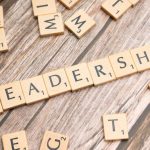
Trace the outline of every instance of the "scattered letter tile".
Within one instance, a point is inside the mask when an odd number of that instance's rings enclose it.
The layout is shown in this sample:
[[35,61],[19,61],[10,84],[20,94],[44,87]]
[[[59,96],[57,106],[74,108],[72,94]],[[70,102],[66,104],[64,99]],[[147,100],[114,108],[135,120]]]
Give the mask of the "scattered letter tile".
[[3,107],[2,109],[1,101],[0,103],[0,115],[3,111]]
[[126,52],[120,52],[120,53],[109,56],[110,60],[111,63],[116,76],[118,78],[132,74],[137,72],[137,70],[132,58],[132,57],[129,51],[124,51]]
[[134,6],[141,0],[129,0],[130,3]]
[[34,16],[38,16],[43,15],[55,13],[57,12],[56,8],[56,4],[55,0],[32,0],[32,1],[33,8]]
[[68,92],[66,91],[71,91],[71,89],[66,73],[64,69],[58,69],[60,70],[56,70],[43,75],[44,80],[46,85],[47,90],[50,97],[53,96],[63,93]]
[[7,45],[5,33],[4,28],[0,28],[0,51],[8,51],[8,46]]
[[80,0],[58,0],[63,3],[61,4],[63,4],[69,9],[70,9],[77,4]]
[[41,36],[48,35],[54,35],[63,34],[64,32],[64,24],[62,20],[62,17],[60,13],[56,13],[54,14],[50,14],[46,15],[38,16],[38,20],[39,24],[40,34]]
[[55,133],[50,131],[46,131],[43,139],[42,142],[40,149],[41,150],[49,150],[47,149],[52,150],[67,150],[68,148],[69,138],[67,136],[59,134],[60,133]]
[[136,67],[137,67],[138,71],[139,72],[149,69],[150,69],[150,46],[146,46],[142,47],[131,50],[131,54],[135,63]]
[[115,19],[117,19],[123,15],[132,5],[131,4],[128,0],[107,0],[103,2],[102,5],[102,9],[105,11]]
[[3,12],[3,8],[4,7],[0,6],[0,28],[3,28],[4,26],[4,19]]
[[47,99],[49,97],[47,92],[46,88],[42,75],[41,76],[37,76],[26,80],[21,81],[21,85],[23,90],[24,96],[27,104],[30,104],[38,101]]
[[77,12],[66,21],[65,22],[66,27],[70,30],[79,38],[80,38],[87,32],[96,24],[94,20],[86,13],[82,10],[80,10]]
[[72,91],[80,89],[86,87],[93,85],[93,83],[88,67],[86,63],[81,63],[83,64],[76,65],[66,68],[66,72],[72,89]]
[[4,150],[28,150],[27,138],[26,137],[25,131],[22,131],[14,133],[4,135],[3,134],[2,139]]
[[88,63],[89,70],[91,74],[94,84],[95,85],[97,85],[111,81],[116,79],[115,75],[112,68],[111,64],[108,58],[109,57],[101,59]]
[[117,140],[128,139],[128,135],[127,122],[126,114],[112,114],[110,115],[104,115],[103,118],[103,122],[104,130],[105,140]]
[[5,110],[19,106],[25,104],[25,100],[23,94],[20,82],[19,81],[15,81],[15,82],[3,85],[0,86],[0,97],[3,109]]

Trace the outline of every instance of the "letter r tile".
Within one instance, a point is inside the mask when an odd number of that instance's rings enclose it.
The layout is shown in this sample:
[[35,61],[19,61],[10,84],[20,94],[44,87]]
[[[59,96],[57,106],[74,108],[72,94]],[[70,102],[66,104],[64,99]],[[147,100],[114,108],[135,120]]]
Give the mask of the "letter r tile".
[[7,134],[2,136],[2,141],[4,150],[28,150],[28,147],[26,135],[25,131],[19,131],[21,132],[10,133],[12,134]]
[[126,114],[122,113],[123,114],[118,114],[104,115],[103,118],[103,122],[104,130],[105,140],[119,140],[126,139],[130,138],[128,136],[127,121]]
[[41,144],[40,150],[49,150],[47,149],[52,150],[67,150],[68,148],[69,138],[67,136],[57,133],[52,132],[50,131],[46,131],[44,135],[44,137]]
[[3,109],[5,110],[9,109],[25,104],[25,101],[23,93],[20,82],[18,81],[14,81],[16,82],[5,84],[6,85],[1,85],[0,88],[0,97]]
[[48,93],[50,97],[53,96],[60,95],[58,94],[64,93],[68,91],[71,91],[71,89],[66,73],[64,69],[58,69],[60,70],[55,70],[45,74],[43,76],[46,86]]

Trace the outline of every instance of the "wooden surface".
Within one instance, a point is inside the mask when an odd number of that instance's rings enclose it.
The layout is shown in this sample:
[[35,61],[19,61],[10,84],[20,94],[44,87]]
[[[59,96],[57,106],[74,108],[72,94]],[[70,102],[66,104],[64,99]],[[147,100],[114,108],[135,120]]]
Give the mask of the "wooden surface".
[[[6,112],[0,116],[0,136],[7,133],[14,132],[25,129],[27,133],[28,141],[30,150],[38,150],[45,131],[49,130],[68,135],[70,138],[69,150],[102,150],[106,149],[111,150],[127,150],[149,150],[150,140],[150,93],[147,87],[150,80],[150,71],[145,71],[145,72],[126,77],[113,82],[96,87],[87,88],[73,93],[70,92],[38,103],[27,106],[23,106]],[[139,4],[130,10],[119,20],[117,22],[113,20],[100,9],[102,1],[100,0],[83,0],[71,10],[67,10],[57,1],[57,5],[59,12],[62,12],[64,20],[65,20],[80,8],[84,9],[97,21],[97,26],[91,30],[88,34],[79,40],[65,28],[65,34],[61,36],[52,36],[40,38],[39,33],[37,19],[34,18],[31,4],[31,0],[1,0],[0,3],[4,6],[5,18],[5,23],[7,38],[9,45],[10,51],[7,53],[0,54],[0,84],[35,76],[50,71],[50,70],[97,59],[124,50],[150,44],[150,0],[141,0]],[[101,117],[104,113],[114,113],[117,112],[123,112],[127,113],[128,119],[128,125],[130,137],[129,141],[105,142],[104,139]],[[2,145],[0,142],[0,150],[2,150]]]

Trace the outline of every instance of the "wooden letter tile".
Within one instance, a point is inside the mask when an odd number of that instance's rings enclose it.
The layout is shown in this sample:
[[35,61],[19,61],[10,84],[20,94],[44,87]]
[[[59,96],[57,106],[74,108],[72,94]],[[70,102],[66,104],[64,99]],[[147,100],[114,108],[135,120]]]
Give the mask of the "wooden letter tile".
[[93,85],[93,83],[88,67],[86,63],[82,63],[82,64],[77,65],[66,68],[66,72],[72,89],[72,91],[80,89],[86,87]]
[[0,6],[0,28],[3,28],[4,26],[4,19],[3,12],[3,8],[4,7]]
[[124,51],[126,52],[121,52],[117,54],[109,56],[110,60],[111,63],[116,76],[118,78],[132,74],[137,72],[137,70],[132,58],[132,57],[129,51]]
[[63,93],[68,92],[66,91],[71,91],[71,89],[66,73],[64,69],[58,69],[60,70],[56,70],[43,75],[44,80],[46,85],[47,90],[50,97],[53,96]]
[[46,131],[43,139],[42,142],[40,149],[41,150],[49,150],[47,149],[52,150],[67,150],[68,148],[69,138],[67,136],[59,134],[60,133],[55,133],[50,131]]
[[105,0],[103,4],[102,2],[102,9],[105,11],[115,19],[117,19],[123,15],[132,5],[128,0],[106,0],[106,2]]
[[130,3],[134,6],[141,0],[129,0]]
[[20,82],[19,81],[15,81],[15,82],[3,85],[0,86],[0,97],[3,109],[5,110],[19,106],[25,104],[25,100],[23,94]]
[[80,0],[58,0],[63,4],[69,9],[70,9],[77,4]]
[[8,48],[6,40],[4,28],[0,28],[0,52],[3,51],[8,51]]
[[104,130],[105,140],[117,140],[128,139],[128,134],[127,123],[126,114],[113,114],[111,115],[104,115],[103,118],[103,122]]
[[40,76],[35,77],[25,80],[21,81],[21,85],[23,90],[24,96],[27,104],[29,104],[42,100],[47,99],[49,97],[47,92],[46,88],[42,75]]
[[2,109],[1,101],[0,103],[0,115],[3,111],[3,107]]
[[94,20],[86,13],[82,10],[80,10],[77,12],[66,21],[65,22],[66,27],[70,30],[79,38],[80,38],[87,32],[96,24]]
[[38,16],[38,20],[39,24],[40,34],[41,36],[48,35],[54,35],[63,34],[64,32],[64,24],[62,20],[62,17],[60,13],[56,13],[54,14],[50,14],[46,15]]
[[149,69],[150,69],[150,46],[146,46],[142,47],[131,50],[131,54],[135,63],[136,67],[137,67],[138,71],[139,72]]
[[34,16],[38,16],[43,15],[55,13],[57,12],[56,7],[56,5],[55,0],[32,0],[33,9],[34,15]]
[[4,135],[3,134],[2,139],[4,150],[28,150],[28,147],[26,135],[25,131],[22,131],[14,133]]
[[94,83],[94,85],[97,85],[111,81],[116,79],[115,75],[109,60],[108,58],[109,57],[98,60],[88,63],[88,66]]

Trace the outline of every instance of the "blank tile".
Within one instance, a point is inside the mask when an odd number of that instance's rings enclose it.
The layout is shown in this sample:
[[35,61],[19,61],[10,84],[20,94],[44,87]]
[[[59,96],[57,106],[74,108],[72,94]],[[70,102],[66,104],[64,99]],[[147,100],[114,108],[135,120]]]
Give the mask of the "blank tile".
[[52,96],[59,95],[59,94],[67,92],[67,91],[71,91],[71,88],[66,74],[64,69],[58,69],[60,70],[56,70],[43,75],[44,80],[46,85],[47,90],[50,97]]
[[32,0],[32,1],[33,8],[34,16],[38,16],[43,15],[55,13],[57,12],[56,8],[56,4],[55,0]]
[[3,8],[4,7],[0,6],[0,28],[3,28],[4,26],[4,19],[3,12]]
[[47,149],[52,150],[67,150],[68,148],[69,138],[67,136],[57,133],[52,132],[50,131],[46,131],[43,139],[42,142],[40,149],[41,150],[49,150]]
[[64,7],[65,6],[69,9],[70,9],[77,4],[80,0],[59,0],[63,5],[64,3]]
[[0,103],[0,115],[3,111],[3,107],[2,109],[1,101]]
[[26,135],[25,131],[21,131],[17,132],[8,134],[2,136],[2,141],[4,149],[5,150],[28,150],[28,147]]
[[19,106],[25,104],[25,100],[23,94],[20,82],[19,81],[15,81],[15,82],[3,85],[0,86],[0,97],[3,109],[5,110]]
[[87,13],[82,10],[80,10],[77,12],[66,21],[65,22],[66,27],[71,31],[79,38],[80,38],[86,33],[94,26],[95,26],[96,23],[95,22]]
[[23,90],[24,96],[27,104],[29,104],[43,100],[47,99],[49,97],[47,92],[46,88],[42,75],[41,76],[37,76],[26,80],[21,81],[21,85]]
[[129,0],[130,3],[134,6],[141,0]]
[[132,74],[137,72],[137,70],[132,58],[132,57],[129,51],[125,51],[123,52],[122,52],[109,56],[110,60],[111,63],[116,76],[118,78]]
[[106,58],[101,59],[88,63],[89,70],[91,74],[94,84],[95,85],[97,85],[111,81],[116,79],[114,72],[111,65],[108,57]]
[[86,87],[93,85],[93,83],[88,67],[86,63],[81,63],[83,64],[76,65],[66,68],[66,72],[71,86],[72,90],[73,91]]
[[3,51],[8,51],[8,45],[7,45],[5,33],[4,28],[0,28],[0,52]]
[[133,49],[130,51],[136,66],[138,70],[138,72],[144,71],[145,70],[150,69],[150,46],[144,46],[139,48]]
[[56,13],[54,14],[50,14],[46,15],[38,16],[38,20],[39,24],[40,34],[41,36],[54,35],[63,34],[64,32],[64,24],[62,20],[62,15],[60,13]]
[[117,19],[121,17],[132,5],[128,0],[105,0],[102,4],[102,9],[111,16],[115,19]]
[[128,136],[127,121],[126,114],[125,114],[121,113],[123,114],[118,114],[104,115],[103,118],[103,122],[104,130],[105,140],[118,140],[127,139],[130,137]]

